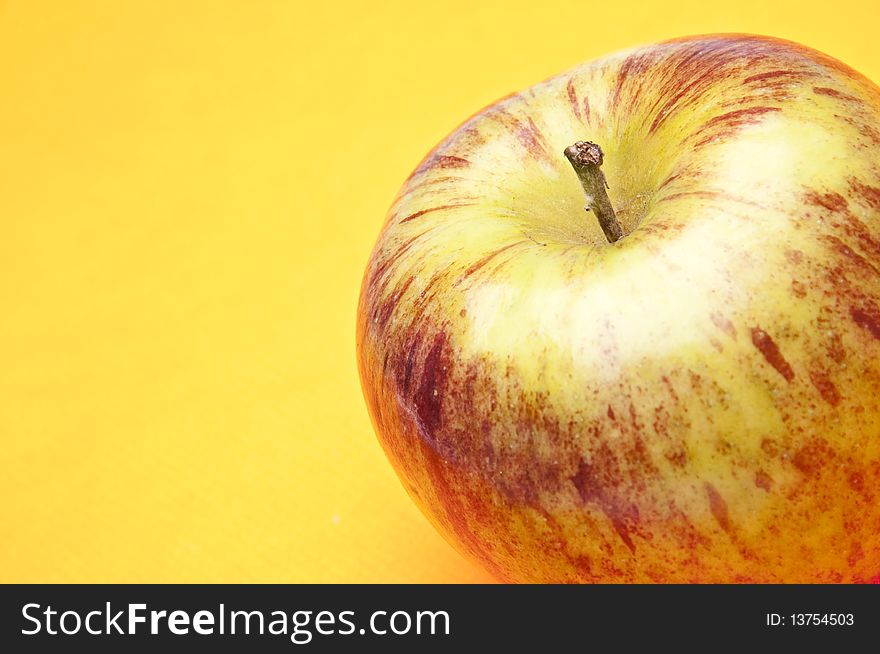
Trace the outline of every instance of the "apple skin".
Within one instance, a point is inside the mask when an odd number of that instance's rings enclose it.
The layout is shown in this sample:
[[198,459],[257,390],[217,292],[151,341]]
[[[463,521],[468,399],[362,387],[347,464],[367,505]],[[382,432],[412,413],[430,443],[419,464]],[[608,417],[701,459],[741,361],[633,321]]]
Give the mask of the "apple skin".
[[[766,37],[720,35],[687,38],[631,50],[581,66],[481,110],[433,150],[406,182],[391,208],[364,276],[357,317],[357,356],[363,391],[379,440],[410,496],[451,544],[502,580],[527,582],[878,582],[880,571],[880,89],[844,64],[803,46]],[[584,194],[562,151],[578,139],[602,145],[610,196],[628,236],[610,246],[585,206]]]

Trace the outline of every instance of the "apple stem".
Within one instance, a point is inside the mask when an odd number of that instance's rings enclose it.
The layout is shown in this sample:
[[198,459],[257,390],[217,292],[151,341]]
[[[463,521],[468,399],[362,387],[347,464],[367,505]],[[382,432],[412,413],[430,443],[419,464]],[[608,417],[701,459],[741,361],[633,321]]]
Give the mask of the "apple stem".
[[579,141],[566,148],[564,153],[577,175],[586,194],[587,200],[587,211],[593,211],[609,243],[614,243],[625,235],[606,191],[608,185],[604,174],[601,170],[603,155],[601,148],[597,144],[586,141]]

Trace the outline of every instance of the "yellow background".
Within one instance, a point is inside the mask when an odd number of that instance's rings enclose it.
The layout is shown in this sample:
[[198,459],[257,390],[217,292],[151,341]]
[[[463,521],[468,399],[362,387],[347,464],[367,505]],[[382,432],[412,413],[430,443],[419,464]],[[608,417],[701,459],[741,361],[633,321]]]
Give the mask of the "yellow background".
[[501,1],[403,2],[44,2],[0,2],[0,542],[0,582],[476,582],[490,579],[448,547],[406,497],[371,432],[354,365],[354,315],[362,270],[388,205],[402,181],[434,143],[482,105],[578,63],[620,48],[692,33],[743,31],[771,34],[805,43],[839,58],[876,80],[880,79],[877,1],[606,2]]

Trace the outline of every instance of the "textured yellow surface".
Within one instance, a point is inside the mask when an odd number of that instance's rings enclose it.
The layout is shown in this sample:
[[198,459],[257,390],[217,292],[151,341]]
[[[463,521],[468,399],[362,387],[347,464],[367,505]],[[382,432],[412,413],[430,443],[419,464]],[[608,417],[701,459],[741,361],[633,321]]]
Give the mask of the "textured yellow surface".
[[482,3],[120,2],[0,2],[0,530],[0,581],[461,582],[490,580],[446,545],[408,499],[376,442],[362,401],[354,361],[354,313],[364,263],[397,187],[431,146],[469,114],[498,97],[607,51],[690,33],[732,31],[767,33],[801,42],[838,57],[875,80],[880,78],[874,1],[824,3],[745,1],[714,6],[703,2],[564,3],[507,1]]

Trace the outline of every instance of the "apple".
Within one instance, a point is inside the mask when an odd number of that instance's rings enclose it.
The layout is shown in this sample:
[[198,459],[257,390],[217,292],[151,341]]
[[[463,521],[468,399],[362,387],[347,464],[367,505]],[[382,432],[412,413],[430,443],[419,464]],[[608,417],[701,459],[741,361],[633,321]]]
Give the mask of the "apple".
[[522,582],[877,582],[880,578],[880,89],[843,63],[800,45],[767,37],[719,35],[686,38],[631,50],[588,63],[495,103],[472,117],[435,148],[406,181],[390,210],[366,269],[357,313],[357,356],[363,391],[379,440],[408,493],[450,543],[502,580]]

